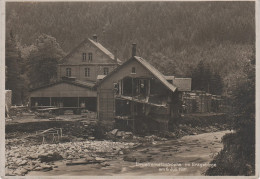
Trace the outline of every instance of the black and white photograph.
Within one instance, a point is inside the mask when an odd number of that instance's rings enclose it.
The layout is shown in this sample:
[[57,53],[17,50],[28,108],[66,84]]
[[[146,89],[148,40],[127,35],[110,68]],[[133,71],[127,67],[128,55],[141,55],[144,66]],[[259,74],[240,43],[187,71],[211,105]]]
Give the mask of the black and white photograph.
[[70,177],[112,176],[129,177],[142,176],[159,178],[164,177],[224,176],[245,176],[253,178],[260,177],[257,167],[256,102],[257,37],[256,12],[257,1],[36,1],[6,1],[2,3],[4,10],[0,17],[5,20],[1,28],[3,45],[1,57],[1,75],[3,119],[1,121],[1,150],[3,154],[1,158],[2,167],[1,178],[11,178],[16,176],[28,178],[49,177]]

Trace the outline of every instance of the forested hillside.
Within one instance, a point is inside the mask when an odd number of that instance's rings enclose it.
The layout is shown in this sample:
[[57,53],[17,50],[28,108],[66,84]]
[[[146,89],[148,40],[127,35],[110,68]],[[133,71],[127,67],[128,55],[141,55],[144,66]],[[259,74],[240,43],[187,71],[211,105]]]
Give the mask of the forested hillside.
[[[245,78],[242,68],[247,63],[254,53],[255,37],[255,15],[254,2],[54,2],[50,3],[42,2],[27,3],[8,2],[6,5],[6,22],[7,36],[12,32],[16,43],[21,52],[22,59],[26,61],[40,36],[44,34],[55,38],[62,49],[67,53],[81,42],[85,38],[90,37],[96,33],[100,42],[111,51],[118,50],[118,54],[121,59],[126,60],[130,57],[131,45],[133,42],[137,43],[137,54],[148,60],[155,66],[165,74],[187,77],[193,77],[193,75],[199,73],[193,70],[199,69],[197,64],[202,63],[213,75],[219,75],[221,79],[222,90],[217,93],[227,94],[231,91],[238,81]],[[206,78],[207,74],[201,73],[197,76],[197,80]]]

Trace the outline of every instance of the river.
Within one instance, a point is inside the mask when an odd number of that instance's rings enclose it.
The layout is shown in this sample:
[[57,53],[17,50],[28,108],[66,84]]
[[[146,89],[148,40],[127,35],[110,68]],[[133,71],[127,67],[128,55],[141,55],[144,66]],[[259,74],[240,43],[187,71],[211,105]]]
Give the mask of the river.
[[[221,141],[222,136],[232,131],[218,131],[220,132],[205,133],[196,135],[186,136],[179,139],[160,141],[156,141],[147,145],[137,147],[125,154],[107,157],[105,162],[101,164],[97,164],[77,165],[67,166],[65,161],[59,161],[54,163],[59,167],[49,171],[33,171],[28,173],[27,176],[56,176],[60,175],[64,176],[101,175],[111,176],[112,175],[134,175],[138,176],[142,175],[153,176],[163,175],[168,176],[201,176],[210,165],[209,164],[221,149],[223,145]],[[131,162],[131,160],[125,161],[124,158],[134,158],[137,160]]]

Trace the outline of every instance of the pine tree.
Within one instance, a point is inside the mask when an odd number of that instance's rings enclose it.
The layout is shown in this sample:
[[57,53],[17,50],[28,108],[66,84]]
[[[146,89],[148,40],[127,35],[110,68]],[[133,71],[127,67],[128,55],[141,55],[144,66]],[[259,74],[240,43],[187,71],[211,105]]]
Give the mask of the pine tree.
[[15,39],[13,34],[11,30],[10,33],[7,33],[6,48],[6,60],[5,58],[6,64],[6,84],[5,88],[8,90],[12,90],[12,103],[16,105],[20,105],[21,103],[21,89],[20,70],[20,66],[21,58],[19,50],[17,48]]
[[192,74],[192,89],[195,90],[200,90],[208,92],[208,93],[221,95],[222,94],[223,84],[221,76],[216,72],[214,74],[210,69],[210,68],[208,64],[205,65],[202,61],[200,61],[197,66],[194,70]]

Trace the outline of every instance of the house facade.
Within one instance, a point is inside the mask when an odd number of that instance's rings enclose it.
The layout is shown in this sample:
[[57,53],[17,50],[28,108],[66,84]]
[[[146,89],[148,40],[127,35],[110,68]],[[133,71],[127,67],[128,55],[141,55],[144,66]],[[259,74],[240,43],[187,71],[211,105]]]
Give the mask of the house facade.
[[103,46],[99,43],[96,35],[94,35],[92,39],[86,39],[81,43],[66,56],[58,66],[57,73],[58,79],[61,79],[63,77],[73,77],[81,81],[89,81],[96,82],[99,75],[106,75],[114,69],[119,65],[121,61],[117,57],[117,53],[113,54],[110,52]]

